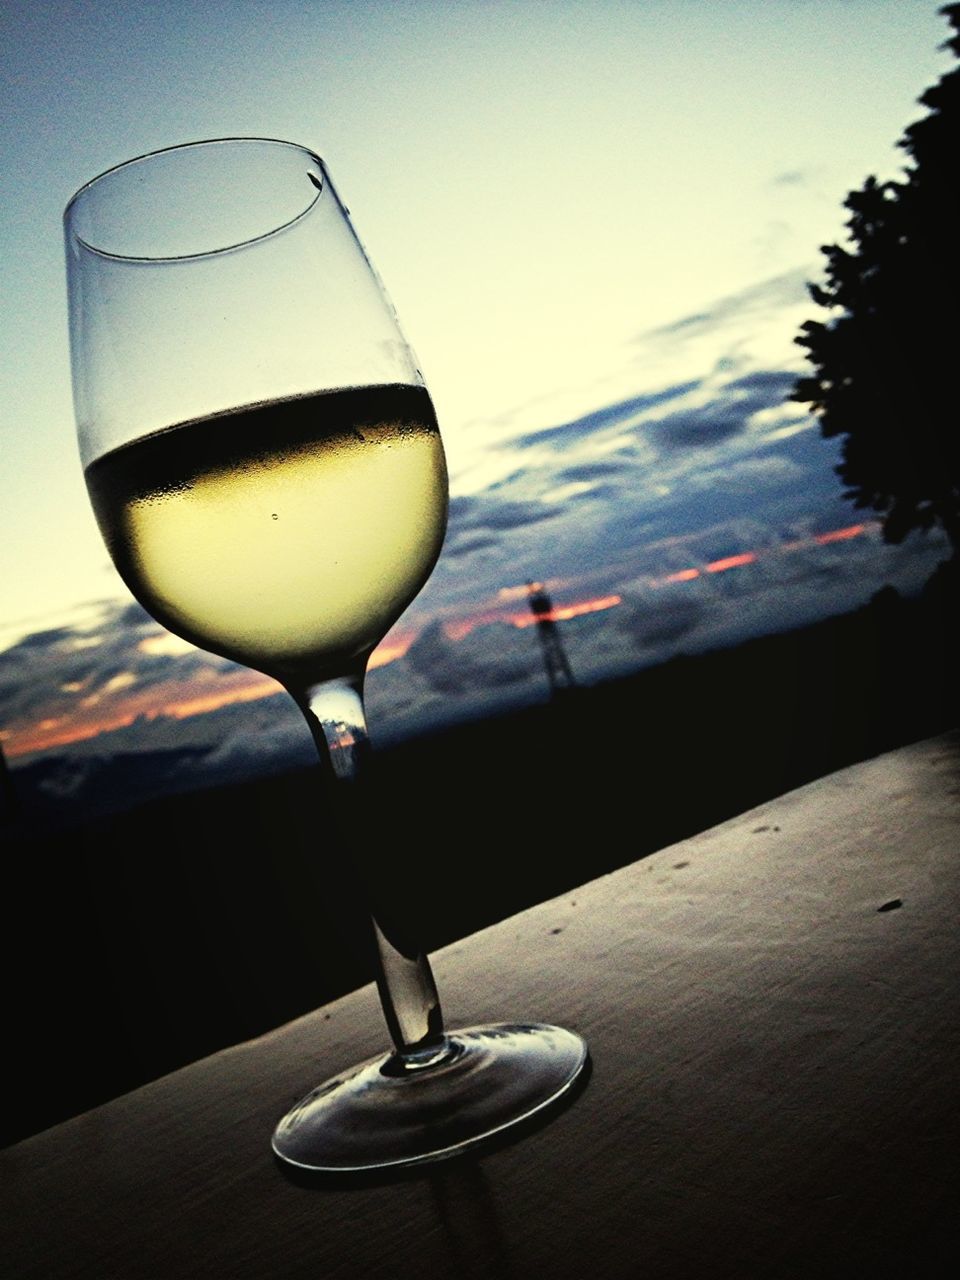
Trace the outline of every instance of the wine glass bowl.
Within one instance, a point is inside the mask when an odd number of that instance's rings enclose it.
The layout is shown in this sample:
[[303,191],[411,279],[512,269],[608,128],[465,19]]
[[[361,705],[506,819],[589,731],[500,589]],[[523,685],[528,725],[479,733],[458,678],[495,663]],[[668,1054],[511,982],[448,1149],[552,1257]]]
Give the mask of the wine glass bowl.
[[437,419],[415,357],[319,156],[293,143],[243,138],[193,143],[156,152],[113,168],[80,189],[65,210],[72,372],[81,457],[93,510],[116,567],[134,596],[161,624],[200,647],[276,677],[305,714],[323,765],[324,801],[354,862],[370,907],[373,966],[393,1049],[315,1088],[277,1125],[272,1148],[288,1165],[321,1170],[375,1169],[439,1159],[471,1148],[567,1096],[588,1060],[585,1043],[572,1032],[539,1023],[495,1025],[446,1033],[429,961],[395,913],[368,850],[374,838],[366,810],[369,745],[363,707],[363,677],[371,651],[424,585],[440,553],[447,517],[447,476]]
[[423,585],[439,554],[446,518],[447,475],[434,411],[414,358],[319,158],[291,144],[225,139],[167,150],[120,165],[81,189],[66,211],[74,386],[82,458],[95,515],[117,568],[134,595],[165,626],[200,646],[287,681],[362,670],[367,656]]

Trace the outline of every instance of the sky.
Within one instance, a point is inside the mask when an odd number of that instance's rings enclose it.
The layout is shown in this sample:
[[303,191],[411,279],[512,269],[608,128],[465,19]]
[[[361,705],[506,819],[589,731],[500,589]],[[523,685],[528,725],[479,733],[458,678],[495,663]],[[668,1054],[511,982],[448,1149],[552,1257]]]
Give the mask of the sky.
[[[175,0],[149,6],[114,0],[3,0],[2,209],[0,531],[6,551],[0,593],[0,733],[10,759],[97,743],[192,741],[229,754],[216,708],[255,710],[277,687],[166,635],[134,605],[103,550],[88,504],[74,438],[60,213],[74,190],[103,169],[149,150],[206,137],[256,135],[298,141],[323,155],[416,350],[438,412],[451,469],[449,538],[432,580],[375,656],[368,687],[371,718],[400,730],[482,709],[542,687],[543,670],[522,595],[527,579],[545,580],[559,609],[573,668],[586,679],[616,674],[670,655],[809,620],[860,602],[885,582],[915,589],[942,551],[935,540],[885,549],[873,521],[844,502],[833,470],[837,449],[788,395],[803,356],[792,340],[813,309],[804,283],[821,275],[819,246],[843,237],[843,196],[872,173],[893,178],[903,166],[895,141],[922,112],[916,98],[950,66],[945,23],[929,0],[556,0],[465,0],[461,3]],[[276,719],[277,742],[302,731]]]

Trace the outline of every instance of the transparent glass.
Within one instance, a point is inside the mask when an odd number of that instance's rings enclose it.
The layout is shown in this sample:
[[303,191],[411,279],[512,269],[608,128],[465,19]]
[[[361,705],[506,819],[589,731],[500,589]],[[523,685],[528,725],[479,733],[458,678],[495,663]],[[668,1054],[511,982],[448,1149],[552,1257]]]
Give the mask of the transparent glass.
[[81,453],[93,509],[113,560],[132,593],[163,625],[201,647],[267,673],[283,683],[306,717],[324,767],[324,800],[367,891],[378,988],[393,1049],[320,1085],[282,1119],[273,1136],[273,1151],[292,1166],[323,1171],[375,1169],[439,1159],[467,1150],[562,1100],[583,1070],[588,1053],[579,1035],[544,1024],[506,1024],[445,1032],[432,970],[372,871],[365,781],[369,751],[362,686],[369,654],[426,581],[441,550],[447,515],[447,477],[435,414],[412,350],[320,158],[300,146],[266,139],[222,139],[171,148],[121,164],[80,189],[65,212],[73,387]]

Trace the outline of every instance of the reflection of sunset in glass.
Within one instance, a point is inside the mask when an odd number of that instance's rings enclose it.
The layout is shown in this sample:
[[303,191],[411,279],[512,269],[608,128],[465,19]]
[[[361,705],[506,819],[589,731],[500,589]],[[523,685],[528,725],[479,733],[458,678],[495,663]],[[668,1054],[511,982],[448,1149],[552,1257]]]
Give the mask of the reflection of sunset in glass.
[[[116,672],[100,689],[80,697],[86,686],[81,682],[68,682],[51,695],[48,715],[8,724],[0,734],[6,756],[14,758],[85,740],[131,725],[137,718],[182,720],[233,705],[270,697],[280,692],[280,685],[258,673],[235,668],[220,670],[211,667],[183,682],[174,678],[140,687],[133,672]],[[647,579],[646,585],[653,587],[692,582],[706,574],[715,575],[752,565],[765,558],[788,554],[805,548],[849,542],[875,528],[875,522],[871,521],[830,530],[768,548],[734,554]],[[446,638],[457,643],[482,626],[499,623],[524,630],[538,621],[526,604],[529,589],[527,584],[500,588],[497,605],[442,619]],[[554,604],[546,618],[556,623],[606,611],[623,604],[621,593],[603,594]],[[369,669],[383,668],[405,656],[421,630],[404,624],[390,632],[371,657]],[[140,640],[136,648],[144,654],[173,658],[195,652],[186,642],[166,632],[156,632]],[[93,642],[79,638],[77,647],[89,647]]]

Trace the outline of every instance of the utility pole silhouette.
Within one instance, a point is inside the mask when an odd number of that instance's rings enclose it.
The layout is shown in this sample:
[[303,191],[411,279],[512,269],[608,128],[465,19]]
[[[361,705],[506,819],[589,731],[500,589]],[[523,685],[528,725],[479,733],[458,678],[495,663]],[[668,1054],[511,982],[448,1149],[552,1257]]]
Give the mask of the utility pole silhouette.
[[576,684],[553,616],[553,605],[542,584],[528,581],[528,604],[536,620],[538,635],[542,650],[552,698],[556,698],[575,688]]

